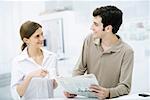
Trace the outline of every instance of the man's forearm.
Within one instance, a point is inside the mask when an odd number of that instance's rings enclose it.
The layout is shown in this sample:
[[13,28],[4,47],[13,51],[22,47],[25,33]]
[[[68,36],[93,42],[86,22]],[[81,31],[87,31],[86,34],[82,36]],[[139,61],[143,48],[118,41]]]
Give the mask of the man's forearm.
[[120,85],[114,88],[110,88],[109,90],[110,96],[109,98],[119,97],[120,96],[129,94],[130,90],[130,88],[125,86],[126,85]]

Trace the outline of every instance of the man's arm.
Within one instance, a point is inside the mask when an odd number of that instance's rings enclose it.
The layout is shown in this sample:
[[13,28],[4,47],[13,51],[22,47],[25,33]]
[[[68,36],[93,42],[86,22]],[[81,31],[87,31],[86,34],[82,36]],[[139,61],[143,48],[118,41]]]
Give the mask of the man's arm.
[[129,94],[131,87],[132,72],[133,68],[133,51],[128,51],[125,55],[123,60],[121,68],[120,77],[119,81],[118,86],[110,88],[105,88],[98,85],[92,85],[91,84],[90,89],[98,98],[103,99],[107,98],[120,97],[118,96]]
[[86,72],[87,68],[87,52],[88,48],[87,43],[87,39],[85,39],[84,42],[82,49],[82,52],[79,58],[75,67],[73,71],[73,76],[82,75]]
[[[73,71],[72,76],[82,75],[86,72],[87,68],[87,66],[85,65],[87,65],[86,61],[87,53],[87,39],[85,39],[82,49],[82,53],[78,60],[76,65]],[[64,90],[64,95],[68,98],[73,98],[78,95],[75,94],[70,94],[69,92],[65,91]]]
[[72,76],[83,75],[86,71],[86,67],[84,67],[82,60],[83,58],[80,56],[74,69],[73,72]]
[[134,52],[130,49],[128,50],[127,51],[124,56],[121,68],[120,77],[119,82],[117,87],[111,88],[109,89],[110,93],[110,98],[111,98],[123,95],[129,94],[131,88],[132,74],[133,68],[134,56]]

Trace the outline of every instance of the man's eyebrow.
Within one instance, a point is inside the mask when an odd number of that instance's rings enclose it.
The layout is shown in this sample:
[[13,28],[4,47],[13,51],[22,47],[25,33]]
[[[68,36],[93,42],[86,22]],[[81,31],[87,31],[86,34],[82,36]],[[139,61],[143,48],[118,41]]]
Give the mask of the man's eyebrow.
[[96,22],[92,22],[96,25],[98,25],[98,23]]

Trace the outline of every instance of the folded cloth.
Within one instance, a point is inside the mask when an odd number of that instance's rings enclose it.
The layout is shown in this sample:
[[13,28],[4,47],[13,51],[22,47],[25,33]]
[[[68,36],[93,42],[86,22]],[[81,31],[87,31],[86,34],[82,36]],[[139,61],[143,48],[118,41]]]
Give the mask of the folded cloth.
[[46,78],[32,78],[32,80],[31,80],[29,85],[24,95],[21,99],[22,100],[33,100],[37,99],[52,98],[53,96],[53,80]]

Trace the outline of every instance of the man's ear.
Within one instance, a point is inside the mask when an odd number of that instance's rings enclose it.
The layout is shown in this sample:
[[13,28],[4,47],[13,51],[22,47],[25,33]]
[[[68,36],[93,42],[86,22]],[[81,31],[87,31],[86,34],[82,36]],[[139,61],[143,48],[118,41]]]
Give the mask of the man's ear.
[[29,43],[29,39],[25,38],[23,38],[23,42],[27,44]]
[[112,28],[114,28],[110,25],[109,25],[105,27],[105,31],[108,32],[112,32]]

